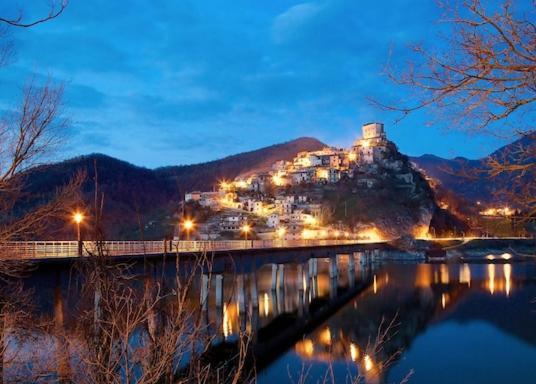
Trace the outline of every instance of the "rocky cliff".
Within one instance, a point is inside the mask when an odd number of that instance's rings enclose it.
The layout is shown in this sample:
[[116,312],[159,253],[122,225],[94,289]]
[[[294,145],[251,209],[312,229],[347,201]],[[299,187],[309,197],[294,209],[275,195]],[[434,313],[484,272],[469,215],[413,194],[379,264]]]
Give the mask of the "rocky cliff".
[[448,212],[439,208],[433,191],[422,174],[414,168],[408,158],[400,153],[393,142],[388,142],[383,155],[373,163],[355,168],[353,177],[342,180],[336,184],[323,186],[323,199],[329,208],[328,212],[331,216],[330,221],[337,222],[364,229],[374,226],[383,234],[391,238],[395,238],[403,235],[424,236],[429,230],[437,235],[467,231],[467,226]]

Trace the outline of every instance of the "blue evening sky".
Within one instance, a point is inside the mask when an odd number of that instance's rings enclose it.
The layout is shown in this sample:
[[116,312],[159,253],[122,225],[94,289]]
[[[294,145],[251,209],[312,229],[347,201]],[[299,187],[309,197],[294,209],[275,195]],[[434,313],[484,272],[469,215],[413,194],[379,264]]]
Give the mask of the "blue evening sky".
[[[367,97],[390,99],[404,95],[381,73],[391,49],[395,63],[404,64],[408,45],[421,42],[430,45],[440,44],[439,31],[446,28],[438,23],[440,12],[432,0],[345,0],[298,2],[291,1],[71,0],[65,12],[57,19],[30,29],[10,30],[17,49],[16,61],[0,70],[0,110],[9,110],[19,103],[21,87],[33,77],[37,82],[50,76],[66,85],[65,112],[70,119],[72,135],[61,157],[100,152],[148,167],[201,162],[305,136],[313,136],[331,145],[348,146],[359,135],[361,123],[383,120],[389,136],[407,155],[431,153],[446,157],[481,157],[505,143],[496,138],[469,136],[437,126],[426,126],[429,117],[422,111],[395,124],[396,115],[379,110],[367,101]],[[46,0],[5,0],[0,3],[0,15],[14,15],[21,7],[29,18],[46,12]]]

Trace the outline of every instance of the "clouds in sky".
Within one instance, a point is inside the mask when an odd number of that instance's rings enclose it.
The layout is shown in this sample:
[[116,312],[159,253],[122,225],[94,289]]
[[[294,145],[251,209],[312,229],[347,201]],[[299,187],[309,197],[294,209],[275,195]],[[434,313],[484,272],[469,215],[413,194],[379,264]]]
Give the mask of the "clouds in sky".
[[[204,1],[168,1],[72,0],[61,18],[29,30],[17,30],[11,34],[17,45],[17,62],[0,70],[0,108],[7,108],[16,102],[22,84],[30,78],[44,79],[50,76],[66,83],[66,111],[73,123],[72,146],[63,156],[92,152],[102,152],[140,165],[153,166],[199,162],[304,136],[314,136],[330,144],[347,145],[358,135],[361,123],[379,119],[387,124],[388,133],[404,151],[413,154],[432,152],[446,156],[460,155],[477,156],[491,151],[487,141],[460,144],[460,134],[441,135],[444,146],[435,146],[440,130],[424,127],[424,116],[416,115],[393,127],[394,117],[372,107],[367,102],[367,96],[396,96],[400,92],[380,74],[390,49],[403,60],[406,45],[434,37],[434,27],[438,14],[434,2],[405,0],[345,0],[298,2]],[[29,2],[21,2],[29,18],[43,11]],[[12,3],[0,5],[1,14],[16,12]]]

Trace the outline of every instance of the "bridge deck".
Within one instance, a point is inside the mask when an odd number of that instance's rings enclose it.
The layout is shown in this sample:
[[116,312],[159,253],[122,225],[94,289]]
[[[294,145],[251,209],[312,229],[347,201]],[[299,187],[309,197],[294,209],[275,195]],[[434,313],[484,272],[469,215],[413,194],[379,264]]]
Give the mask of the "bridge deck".
[[79,243],[75,241],[45,241],[11,242],[0,244],[0,259],[29,259],[62,258],[97,255],[99,246],[103,255],[112,256],[153,255],[168,253],[214,252],[223,251],[280,249],[285,248],[301,248],[325,246],[332,246],[373,243],[372,241],[342,240],[235,240],[213,241],[106,241],[98,244],[92,241],[82,241],[81,254],[79,256]]
[[[0,259],[35,259],[72,258],[102,254],[109,256],[155,255],[171,253],[215,252],[249,250],[260,250],[338,246],[368,244],[384,244],[388,241],[373,241],[350,239],[334,239],[330,240],[308,239],[298,240],[229,240],[207,241],[178,241],[174,240],[148,241],[106,241],[98,243],[93,241],[81,241],[81,252],[79,248],[79,241],[21,241],[0,243]],[[533,241],[529,238],[517,237],[464,237],[456,238],[431,238],[429,241],[440,243],[446,241],[460,241],[460,244],[445,244],[442,248],[447,249],[460,248],[471,243],[492,243],[496,241]]]

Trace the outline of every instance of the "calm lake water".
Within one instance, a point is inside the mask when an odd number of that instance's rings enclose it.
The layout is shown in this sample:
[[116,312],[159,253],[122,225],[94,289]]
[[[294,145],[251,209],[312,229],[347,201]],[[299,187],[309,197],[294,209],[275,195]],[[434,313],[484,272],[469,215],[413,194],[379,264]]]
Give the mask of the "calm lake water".
[[[238,333],[249,335],[256,351],[257,379],[259,383],[351,383],[536,383],[536,263],[516,262],[509,254],[499,255],[491,261],[481,254],[480,261],[472,264],[409,264],[394,262],[402,255],[380,250],[368,250],[337,257],[326,249],[317,252],[317,259],[309,259],[312,253],[254,256],[246,255],[239,258],[219,258],[203,276],[190,270],[187,263],[179,266],[179,274],[173,261],[139,262],[129,270],[132,275],[132,306],[134,310],[148,305],[147,297],[157,292],[161,299],[133,329],[129,346],[139,353],[150,351],[154,344],[162,342],[170,316],[178,313],[198,313],[200,324],[196,330],[215,346],[235,345]],[[46,382],[56,382],[61,375],[78,372],[78,362],[89,353],[87,340],[93,340],[94,323],[106,320],[94,304],[102,301],[101,291],[85,284],[88,267],[59,264],[45,264],[17,284],[0,285],[6,322],[2,333],[6,348],[3,358],[3,376],[6,381],[32,382],[35,376]],[[176,305],[177,279],[180,274],[184,280],[192,276],[192,285],[179,312]],[[120,306],[115,314],[122,320],[126,311]]]
[[374,284],[358,295],[319,327],[299,341],[258,375],[259,383],[300,382],[300,378],[312,383],[325,381],[345,383],[354,380],[366,383],[398,383],[406,379],[411,383],[536,383],[536,263],[505,263],[501,264],[453,264],[386,265],[374,272]]

